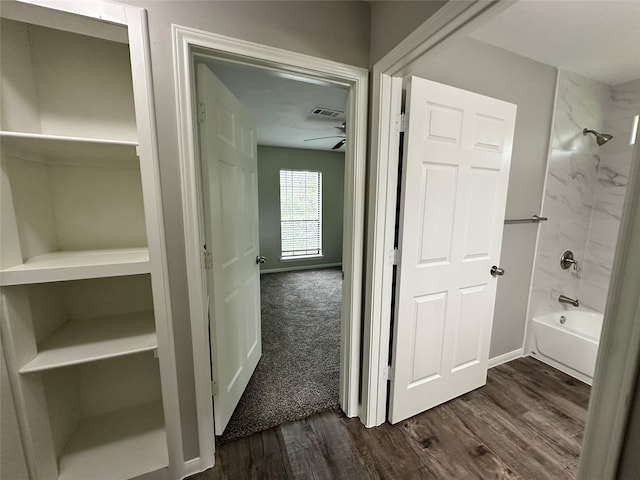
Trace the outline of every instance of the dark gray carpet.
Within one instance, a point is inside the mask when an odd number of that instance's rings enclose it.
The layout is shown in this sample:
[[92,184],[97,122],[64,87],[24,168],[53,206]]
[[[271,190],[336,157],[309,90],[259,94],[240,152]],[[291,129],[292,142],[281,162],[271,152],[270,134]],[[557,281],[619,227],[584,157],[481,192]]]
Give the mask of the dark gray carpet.
[[261,275],[262,357],[223,435],[218,438],[218,443],[223,443],[325,410],[338,404],[339,387],[341,292],[342,287],[341,270],[332,268],[268,274]]

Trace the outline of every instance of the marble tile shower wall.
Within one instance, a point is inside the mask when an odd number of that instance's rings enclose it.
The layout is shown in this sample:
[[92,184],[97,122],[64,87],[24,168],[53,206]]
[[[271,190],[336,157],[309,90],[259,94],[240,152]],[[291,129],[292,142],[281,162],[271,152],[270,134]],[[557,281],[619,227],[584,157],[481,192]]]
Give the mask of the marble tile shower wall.
[[640,79],[612,86],[610,99],[605,119],[605,132],[614,135],[614,139],[602,147],[601,157],[590,229],[585,256],[581,285],[579,294],[585,306],[604,313],[621,216],[632,159],[634,146],[630,144],[630,140],[634,117],[640,113]]
[[[542,214],[550,219],[541,226],[531,294],[530,315],[534,316],[569,307],[560,305],[557,300],[560,294],[580,299],[583,306],[602,312],[605,304],[632,152],[629,142],[632,118],[640,110],[640,80],[613,87],[583,76],[560,70],[559,75],[552,141]],[[599,148],[593,136],[582,136],[584,127],[615,135],[614,139]],[[562,251],[572,250],[579,263],[579,269],[561,270],[559,261]]]
[[531,292],[530,311],[531,317],[559,310],[558,295],[563,294],[573,298],[579,298],[582,270],[561,270],[559,260],[563,251],[572,250],[581,267],[586,251],[600,159],[600,150],[592,136],[584,137],[581,132],[585,127],[599,131],[603,131],[606,110],[610,94],[609,86],[586,77],[561,70],[559,74],[549,162],[542,214],[550,220],[541,224],[540,234]]

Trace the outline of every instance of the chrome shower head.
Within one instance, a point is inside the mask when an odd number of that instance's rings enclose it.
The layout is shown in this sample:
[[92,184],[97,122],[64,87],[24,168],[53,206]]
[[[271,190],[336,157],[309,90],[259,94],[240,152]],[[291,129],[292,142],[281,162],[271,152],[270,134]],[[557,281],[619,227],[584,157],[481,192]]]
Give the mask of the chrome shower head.
[[583,131],[583,135],[585,136],[589,133],[593,134],[596,138],[597,143],[600,147],[606,143],[613,138],[613,135],[607,134],[602,134],[590,129],[584,128]]

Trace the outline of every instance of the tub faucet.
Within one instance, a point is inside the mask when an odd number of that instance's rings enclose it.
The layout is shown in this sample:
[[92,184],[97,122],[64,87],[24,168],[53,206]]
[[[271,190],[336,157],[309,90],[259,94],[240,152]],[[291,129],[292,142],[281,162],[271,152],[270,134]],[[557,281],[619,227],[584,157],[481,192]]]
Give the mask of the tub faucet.
[[560,295],[557,300],[561,303],[564,303],[569,304],[575,307],[579,307],[580,305],[579,300],[570,298],[564,295]]

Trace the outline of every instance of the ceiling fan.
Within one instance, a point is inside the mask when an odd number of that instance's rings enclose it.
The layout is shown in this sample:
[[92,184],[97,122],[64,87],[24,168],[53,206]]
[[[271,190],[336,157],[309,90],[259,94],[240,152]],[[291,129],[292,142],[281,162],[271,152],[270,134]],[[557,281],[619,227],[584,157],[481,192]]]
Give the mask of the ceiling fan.
[[342,122],[340,126],[333,127],[337,129],[343,134],[339,135],[328,136],[306,139],[303,141],[312,141],[331,138],[339,138],[341,139],[337,144],[332,147],[332,150],[336,150],[342,147],[346,142],[346,122]]

